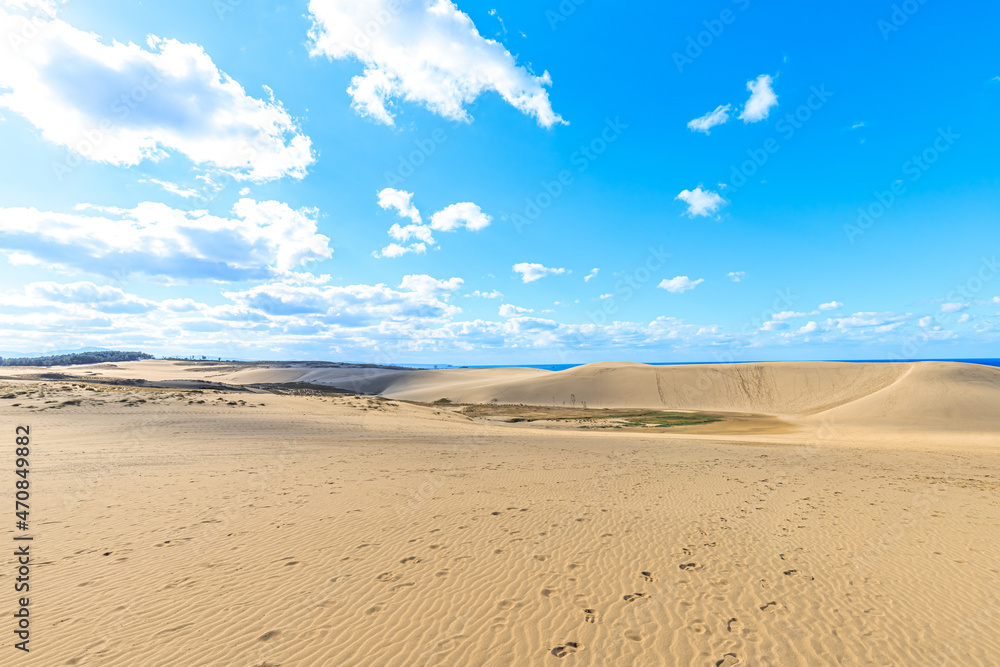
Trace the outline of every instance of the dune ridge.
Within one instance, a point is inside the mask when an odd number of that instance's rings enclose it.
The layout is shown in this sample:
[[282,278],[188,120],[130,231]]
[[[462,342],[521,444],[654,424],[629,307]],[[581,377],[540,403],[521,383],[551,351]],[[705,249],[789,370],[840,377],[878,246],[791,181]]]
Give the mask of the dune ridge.
[[[167,381],[198,380],[246,386],[273,383],[307,383],[393,399],[429,403],[445,398],[454,403],[499,403],[558,407],[629,408],[723,412],[774,416],[817,434],[878,434],[890,431],[933,433],[966,432],[993,436],[1000,432],[1000,368],[957,362],[872,363],[836,362],[784,362],[659,366],[622,362],[593,363],[558,372],[524,367],[473,369],[410,370],[375,367],[336,367],[302,364],[233,365],[159,361],[140,361],[113,365],[70,367],[58,371],[75,376],[108,377]],[[13,374],[38,373],[39,369],[12,369]]]
[[524,368],[399,371],[324,369],[275,369],[240,371],[224,376],[226,382],[297,381],[324,384],[395,399],[430,402],[445,398],[456,403],[514,403],[527,405],[715,411],[772,415],[811,427],[834,423],[843,429],[1000,432],[1000,368],[955,362],[878,363],[802,362],[660,366],[606,361],[557,372]]

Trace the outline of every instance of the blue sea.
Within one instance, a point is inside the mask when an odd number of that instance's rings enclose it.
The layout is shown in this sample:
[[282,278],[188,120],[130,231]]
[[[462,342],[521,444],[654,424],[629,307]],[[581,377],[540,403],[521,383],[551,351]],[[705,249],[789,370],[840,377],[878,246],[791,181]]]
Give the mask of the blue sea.
[[[508,368],[512,367],[525,368],[534,368],[553,371],[562,371],[587,364],[520,364],[486,365],[455,366],[443,364],[408,364],[407,367],[425,369],[474,368]],[[945,361],[977,364],[996,367],[1000,367],[1000,359],[994,358],[984,359],[921,359],[895,360],[878,359],[872,360],[828,360],[849,363],[910,363],[924,361]],[[706,362],[643,362],[651,365],[699,365],[725,363],[725,362],[710,361]],[[730,363],[774,363],[770,362],[739,361]]]

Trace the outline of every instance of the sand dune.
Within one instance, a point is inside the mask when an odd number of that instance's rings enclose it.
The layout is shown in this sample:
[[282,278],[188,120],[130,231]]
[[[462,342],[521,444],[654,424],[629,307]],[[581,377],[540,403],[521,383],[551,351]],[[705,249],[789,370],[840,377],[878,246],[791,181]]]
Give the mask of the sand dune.
[[[32,517],[37,558],[32,588],[33,652],[14,657],[11,632],[0,634],[0,665],[393,667],[628,666],[996,665],[1000,651],[995,620],[1000,612],[1000,448],[970,445],[963,433],[947,448],[917,443],[916,432],[901,431],[869,444],[818,445],[812,438],[718,439],[651,432],[558,431],[474,421],[452,411],[372,397],[283,395],[51,381],[3,380],[0,385],[0,420],[32,427]],[[838,411],[855,423],[906,424],[914,409],[934,427],[990,411],[972,426],[988,429],[995,408],[996,374],[992,369],[924,364],[880,370],[847,366],[837,381],[822,378],[823,365],[744,371],[770,393],[755,402],[735,373],[690,406],[812,411],[807,420]],[[526,400],[532,379],[546,382],[617,377],[633,404],[647,399],[673,370],[609,364],[562,375],[531,371],[499,372]],[[66,372],[231,380],[238,369],[159,363],[137,367],[57,369]],[[483,371],[376,375],[372,383],[412,383],[439,376],[489,399]],[[302,380],[260,368],[255,382]],[[791,372],[793,386],[825,397],[796,396],[781,379]],[[0,571],[0,587],[9,590],[13,569]],[[439,398],[440,386],[406,389]]]
[[[804,362],[663,366],[616,362],[591,364],[557,372],[527,368],[420,370],[404,371],[379,368],[319,368],[301,364],[256,366],[209,365],[180,362],[146,361],[52,370],[81,376],[159,380],[206,380],[236,385],[300,382],[341,388],[347,391],[429,403],[445,398],[455,403],[492,403],[572,407],[689,410],[772,415],[815,433],[862,435],[901,431],[921,433],[974,432],[991,436],[1000,432],[1000,368],[952,362],[884,363]],[[38,373],[40,369],[12,369],[13,373]]]
[[658,366],[624,363],[592,364],[558,372],[522,368],[425,370],[408,372],[368,370],[361,372],[337,369],[275,369],[240,371],[222,376],[224,381],[236,383],[294,381],[318,383],[400,399],[427,402],[445,398],[457,403],[515,403],[532,405],[697,410],[774,415],[807,425],[825,424],[857,433],[864,430],[957,431],[1000,433],[1000,369],[964,363],[927,362],[895,364],[814,362],[712,365]]

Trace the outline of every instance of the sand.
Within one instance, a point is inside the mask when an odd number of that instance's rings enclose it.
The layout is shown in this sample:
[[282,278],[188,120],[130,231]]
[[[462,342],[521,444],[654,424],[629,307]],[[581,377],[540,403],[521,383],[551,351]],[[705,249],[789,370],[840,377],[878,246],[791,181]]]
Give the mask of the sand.
[[[0,634],[0,664],[37,665],[659,665],[994,665],[1000,663],[1000,370],[962,364],[774,364],[733,367],[653,367],[601,363],[557,374],[529,369],[418,371],[244,367],[138,362],[98,367],[2,370],[12,379],[0,380],[0,415],[8,433],[16,423],[32,426],[33,554],[31,654],[14,652],[11,625]],[[401,400],[586,404],[590,407],[646,407],[751,413],[793,426],[742,436],[726,421],[694,433],[553,428],[466,418],[452,406],[415,405]],[[141,387],[22,379],[51,371],[90,379],[207,380],[235,385],[307,381],[388,396],[305,395]],[[13,605],[11,564],[0,571],[5,608]],[[9,478],[2,490],[9,503],[14,484]],[[2,528],[10,540],[13,516]]]

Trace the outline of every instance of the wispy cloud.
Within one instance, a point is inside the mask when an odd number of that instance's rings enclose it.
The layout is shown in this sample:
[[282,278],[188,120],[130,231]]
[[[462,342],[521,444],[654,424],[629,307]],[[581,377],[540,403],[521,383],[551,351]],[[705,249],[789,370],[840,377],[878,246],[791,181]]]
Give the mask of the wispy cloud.
[[186,198],[190,198],[199,195],[199,190],[192,188],[184,188],[174,183],[153,178],[147,179],[139,179],[139,183],[151,183],[159,186],[167,192]]
[[708,113],[703,116],[694,119],[688,122],[687,127],[693,131],[697,131],[710,134],[710,128],[726,123],[730,119],[729,112],[731,105],[719,105],[715,110]]
[[469,294],[464,296],[468,297],[490,299],[495,299],[504,297],[502,293],[495,289],[493,291],[487,292],[476,290]]

